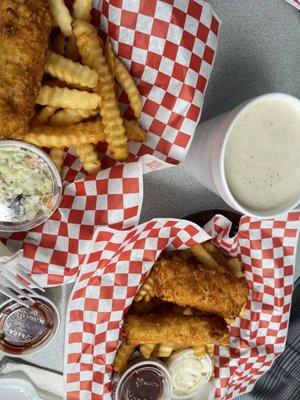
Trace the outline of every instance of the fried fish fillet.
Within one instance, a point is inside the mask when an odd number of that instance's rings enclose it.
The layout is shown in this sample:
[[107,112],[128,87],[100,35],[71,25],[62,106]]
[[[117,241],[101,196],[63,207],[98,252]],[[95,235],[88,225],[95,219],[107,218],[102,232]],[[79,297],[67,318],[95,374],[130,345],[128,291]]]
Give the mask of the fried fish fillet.
[[43,73],[43,68],[49,36],[53,21],[48,6],[47,0],[0,0],[0,138],[22,138],[24,134],[28,131],[30,119],[33,117],[35,101],[38,94],[39,88]]
[[157,262],[150,273],[153,278],[154,284],[154,292],[156,296],[166,301],[175,303],[181,306],[190,306],[203,312],[216,314],[226,319],[231,320],[239,316],[246,302],[248,294],[248,286],[244,278],[238,278],[222,269],[190,264],[177,258],[163,259]]
[[216,344],[229,345],[229,333],[225,321],[217,316],[194,316],[170,314],[149,314],[145,315],[131,314],[125,318],[123,335],[127,344],[135,345],[159,343],[162,344],[171,344],[184,347],[199,345]]

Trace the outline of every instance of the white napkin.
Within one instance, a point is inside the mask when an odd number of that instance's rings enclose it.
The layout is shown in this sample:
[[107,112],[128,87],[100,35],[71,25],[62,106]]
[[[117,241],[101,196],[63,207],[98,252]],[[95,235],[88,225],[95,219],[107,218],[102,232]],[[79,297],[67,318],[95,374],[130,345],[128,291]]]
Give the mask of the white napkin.
[[1,378],[6,378],[10,377],[16,378],[20,378],[24,379],[28,382],[32,383],[35,389],[39,395],[43,396],[46,392],[53,395],[53,399],[61,400],[63,397],[63,375],[45,370],[41,368],[35,367],[28,365],[11,361],[7,361],[9,362],[3,364],[0,369],[0,389],[1,387]]
[[0,258],[2,258],[2,256],[12,256],[12,254],[6,246],[0,241]]
[[295,6],[297,10],[300,10],[300,1],[298,0],[284,0],[286,1],[290,4],[294,6],[294,8]]

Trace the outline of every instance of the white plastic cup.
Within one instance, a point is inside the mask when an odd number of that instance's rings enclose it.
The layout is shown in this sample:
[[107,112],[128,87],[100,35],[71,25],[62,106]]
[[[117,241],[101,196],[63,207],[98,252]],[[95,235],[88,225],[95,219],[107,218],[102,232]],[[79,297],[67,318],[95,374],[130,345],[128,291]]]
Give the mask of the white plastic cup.
[[226,147],[232,128],[237,120],[243,114],[255,103],[266,98],[284,100],[293,105],[300,110],[300,102],[296,97],[281,93],[270,93],[245,101],[232,110],[217,116],[198,125],[184,162],[184,166],[188,173],[194,176],[199,182],[210,190],[218,195],[231,207],[240,213],[249,215],[258,218],[272,218],[285,212],[287,212],[295,208],[300,201],[300,192],[298,197],[279,209],[261,212],[254,209],[247,209],[236,200],[232,194],[227,183],[225,172],[225,153]]

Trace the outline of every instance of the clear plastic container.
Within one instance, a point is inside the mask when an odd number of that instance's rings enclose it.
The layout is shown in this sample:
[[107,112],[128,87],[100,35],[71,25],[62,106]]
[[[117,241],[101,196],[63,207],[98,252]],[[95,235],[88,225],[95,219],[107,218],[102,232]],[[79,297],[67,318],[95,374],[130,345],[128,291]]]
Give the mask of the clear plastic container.
[[172,399],[190,399],[198,393],[211,377],[213,369],[212,361],[208,353],[201,357],[195,356],[193,349],[185,349],[174,353],[167,361],[166,366],[171,376],[173,389],[173,394]]
[[61,201],[62,183],[60,175],[55,165],[46,153],[38,148],[22,141],[6,140],[0,142],[0,232],[15,232],[26,231],[35,227],[46,221],[58,207]]
[[21,299],[28,304],[28,308],[10,299],[0,305],[0,329],[1,333],[0,344],[0,351],[12,357],[17,357],[34,354],[43,349],[50,344],[57,334],[60,326],[60,316],[56,305],[44,296],[36,295],[32,298],[33,302],[31,304],[26,298]]
[[170,400],[172,397],[172,384],[170,375],[163,363],[158,360],[150,359],[137,358],[130,363],[128,368],[122,373],[115,374],[113,381],[113,396],[114,400],[131,399],[164,400]]

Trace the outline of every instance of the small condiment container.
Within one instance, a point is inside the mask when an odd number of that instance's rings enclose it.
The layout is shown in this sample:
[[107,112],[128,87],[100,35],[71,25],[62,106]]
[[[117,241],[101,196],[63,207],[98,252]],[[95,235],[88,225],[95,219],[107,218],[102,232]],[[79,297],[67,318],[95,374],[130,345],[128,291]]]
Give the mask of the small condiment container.
[[115,374],[113,382],[113,396],[115,400],[122,400],[127,399],[134,400],[138,399],[149,400],[168,400],[172,398],[172,387],[171,376],[163,363],[158,360],[150,359],[146,360],[138,357],[137,359],[133,360],[127,369],[122,373]]
[[10,356],[15,357],[33,354],[47,347],[57,334],[60,324],[60,318],[59,313],[55,304],[45,297],[36,295],[38,296],[33,297],[34,303],[32,304],[25,298],[21,299],[30,306],[28,308],[12,300],[8,300],[0,306],[0,351]]
[[14,232],[27,231],[45,222],[59,206],[61,199],[62,187],[62,183],[60,175],[55,165],[47,154],[43,151],[35,146],[21,141],[13,140],[4,140],[0,142],[0,232]]
[[188,399],[195,395],[200,391],[204,384],[208,382],[211,377],[213,370],[212,361],[208,353],[201,357],[195,357],[193,349],[185,349],[175,353],[167,360],[166,366],[171,376],[173,391],[172,399]]

